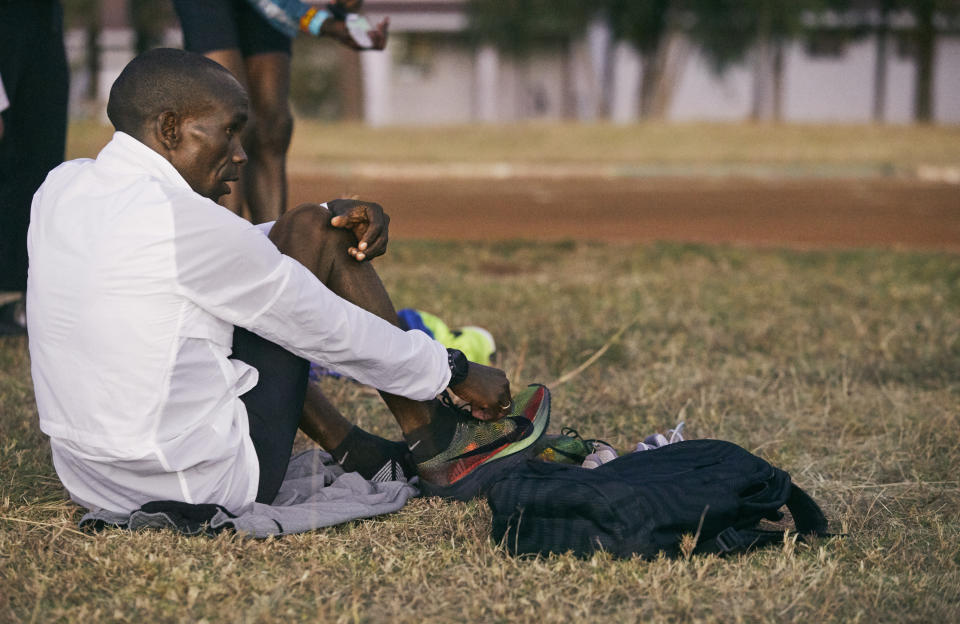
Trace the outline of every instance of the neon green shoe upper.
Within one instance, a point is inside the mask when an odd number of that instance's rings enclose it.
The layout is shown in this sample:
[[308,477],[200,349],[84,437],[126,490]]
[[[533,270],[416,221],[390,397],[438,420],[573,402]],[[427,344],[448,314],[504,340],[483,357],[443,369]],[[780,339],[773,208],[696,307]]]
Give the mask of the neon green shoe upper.
[[468,326],[461,328],[457,331],[452,331],[441,319],[436,316],[421,310],[417,310],[423,323],[431,332],[436,340],[446,347],[458,349],[464,353],[468,360],[484,365],[490,365],[492,355],[496,348],[495,342],[490,332],[482,328],[474,326]]

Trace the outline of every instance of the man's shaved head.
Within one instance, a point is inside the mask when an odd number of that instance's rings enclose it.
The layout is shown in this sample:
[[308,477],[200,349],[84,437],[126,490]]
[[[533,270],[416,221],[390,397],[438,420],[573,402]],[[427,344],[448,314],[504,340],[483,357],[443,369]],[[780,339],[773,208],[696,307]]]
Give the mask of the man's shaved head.
[[202,55],[177,49],[157,48],[140,55],[126,66],[112,86],[107,107],[108,117],[116,129],[141,140],[145,126],[157,119],[162,112],[171,111],[182,117],[196,115],[217,101],[246,96],[242,87],[227,69]]

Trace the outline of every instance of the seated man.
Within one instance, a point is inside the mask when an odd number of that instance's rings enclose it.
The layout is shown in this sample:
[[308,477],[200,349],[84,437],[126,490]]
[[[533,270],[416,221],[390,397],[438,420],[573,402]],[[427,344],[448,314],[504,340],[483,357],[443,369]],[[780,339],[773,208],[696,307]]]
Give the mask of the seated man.
[[[153,500],[217,503],[238,514],[254,502],[271,503],[280,487],[298,426],[332,453],[345,468],[372,477],[397,477],[408,447],[427,492],[458,497],[475,491],[484,474],[510,463],[500,460],[530,445],[545,426],[543,391],[526,391],[520,416],[503,417],[513,404],[504,372],[467,361],[421,332],[398,330],[393,304],[368,260],[386,251],[388,219],[376,204],[347,200],[299,207],[283,215],[267,234],[217,204],[247,159],[239,141],[249,107],[245,91],[226,69],[201,55],[162,48],[137,57],[123,71],[111,89],[107,114],[118,132],[96,158],[70,161],[53,170],[34,198],[29,236],[28,318],[33,377],[41,428],[50,438],[55,469],[73,499],[85,507],[125,513]],[[388,442],[352,426],[307,379],[310,360],[378,388],[404,434],[406,444]],[[447,387],[473,406],[472,416],[435,399]]]

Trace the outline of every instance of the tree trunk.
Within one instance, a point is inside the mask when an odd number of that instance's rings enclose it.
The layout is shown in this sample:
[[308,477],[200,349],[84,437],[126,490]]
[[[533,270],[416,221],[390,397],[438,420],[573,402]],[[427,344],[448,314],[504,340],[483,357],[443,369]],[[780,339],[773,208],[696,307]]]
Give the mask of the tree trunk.
[[577,110],[576,93],[574,87],[574,77],[573,44],[570,37],[564,37],[561,43],[561,74],[560,115],[563,120],[571,120],[576,118],[577,114]]
[[99,95],[98,91],[100,67],[101,67],[99,42],[100,30],[99,22],[92,19],[85,29],[85,63],[89,79],[87,86],[87,99],[91,101],[97,100]]
[[648,54],[643,57],[642,72],[639,103],[640,107],[640,119],[647,119],[651,113],[653,98],[653,94],[657,83],[659,70],[656,54]]
[[614,80],[614,69],[616,46],[616,42],[611,36],[604,51],[603,71],[600,84],[600,101],[598,115],[603,119],[610,119],[612,115],[612,96]]
[[916,3],[915,18],[917,22],[916,41],[916,75],[914,97],[914,110],[915,120],[919,122],[928,122],[932,120],[932,103],[934,59],[936,34],[934,23],[934,0],[921,0]]
[[876,54],[874,71],[873,106],[873,120],[878,123],[885,121],[886,111],[887,76],[888,58],[889,18],[892,0],[883,0],[880,5],[880,21],[876,35]]
[[771,0],[766,0],[763,4],[758,20],[757,35],[757,42],[755,51],[754,78],[750,117],[751,121],[759,121],[765,117],[768,85],[771,71],[770,66],[772,50],[771,48],[772,14]]
[[659,38],[655,45],[649,46],[648,51],[643,54],[643,70],[640,88],[640,114],[643,119],[662,117],[664,112],[663,108],[665,79],[671,54],[671,34],[665,34]]
[[131,0],[128,5],[129,18],[135,33],[135,51],[137,55],[162,44],[167,19],[163,4],[150,0]]
[[651,117],[659,119],[667,118],[676,87],[680,80],[689,57],[690,49],[689,41],[685,39],[685,36],[677,31],[670,31],[663,38],[663,51],[660,56],[660,67],[657,84],[655,85],[650,112]]
[[784,55],[784,45],[782,40],[778,39],[773,45],[772,74],[772,116],[774,120],[778,122],[782,120],[782,102],[784,67],[784,63],[783,59]]

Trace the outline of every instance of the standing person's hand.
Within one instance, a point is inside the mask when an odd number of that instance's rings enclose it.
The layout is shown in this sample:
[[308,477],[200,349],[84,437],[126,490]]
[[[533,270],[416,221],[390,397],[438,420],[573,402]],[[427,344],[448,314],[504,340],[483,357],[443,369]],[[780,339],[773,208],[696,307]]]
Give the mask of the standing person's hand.
[[388,36],[389,18],[385,17],[377,24],[376,28],[365,31],[370,40],[369,45],[361,45],[355,40],[347,26],[346,22],[332,18],[327,19],[323,24],[320,31],[322,35],[327,36],[350,48],[358,51],[369,50],[382,50],[386,47]]
[[[363,0],[335,0],[331,3],[327,3],[334,16],[328,19],[321,25],[320,34],[327,36],[352,49],[360,51],[365,50],[383,50],[387,42],[389,22],[389,18],[385,18],[375,27],[359,33],[350,31],[358,27],[369,26],[365,18],[357,15],[363,6]],[[348,25],[351,18],[355,21]],[[321,4],[315,1],[310,4]]]
[[470,404],[472,415],[481,420],[497,420],[509,413],[512,406],[512,399],[509,382],[505,373],[499,369],[470,362],[467,377],[461,382],[450,388],[456,395]]
[[350,229],[356,237],[358,244],[348,249],[348,254],[358,261],[371,259],[385,253],[388,241],[388,229],[390,219],[379,204],[352,199],[337,199],[327,202],[327,207],[333,216],[330,223],[334,227]]

